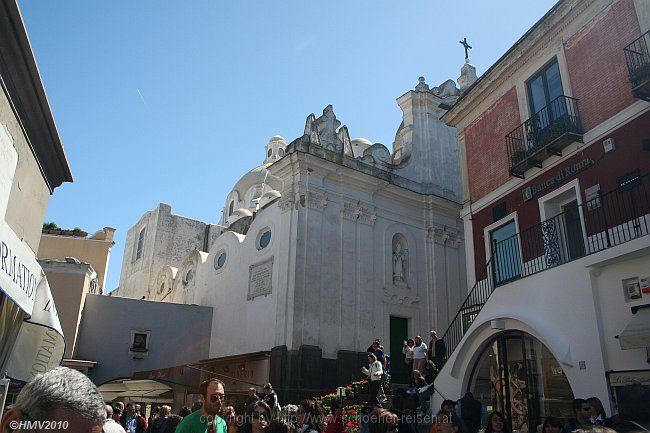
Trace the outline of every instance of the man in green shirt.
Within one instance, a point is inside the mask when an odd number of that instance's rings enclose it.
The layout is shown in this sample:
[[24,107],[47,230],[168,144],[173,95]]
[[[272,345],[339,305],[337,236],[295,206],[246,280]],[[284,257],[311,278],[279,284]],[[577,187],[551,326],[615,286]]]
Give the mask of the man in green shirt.
[[217,379],[210,379],[201,383],[199,390],[203,398],[203,404],[202,408],[185,417],[176,428],[175,433],[227,433],[227,427],[225,421],[217,415],[220,412],[222,404],[225,399],[225,388],[223,382]]

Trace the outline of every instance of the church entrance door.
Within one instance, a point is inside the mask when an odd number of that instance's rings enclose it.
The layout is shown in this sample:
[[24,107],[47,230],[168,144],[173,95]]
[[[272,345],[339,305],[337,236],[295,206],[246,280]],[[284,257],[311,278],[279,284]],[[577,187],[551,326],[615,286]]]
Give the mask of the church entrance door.
[[404,356],[402,352],[403,343],[408,337],[408,319],[392,316],[390,316],[390,351],[391,377],[391,383],[398,384],[408,384],[410,371],[404,360]]

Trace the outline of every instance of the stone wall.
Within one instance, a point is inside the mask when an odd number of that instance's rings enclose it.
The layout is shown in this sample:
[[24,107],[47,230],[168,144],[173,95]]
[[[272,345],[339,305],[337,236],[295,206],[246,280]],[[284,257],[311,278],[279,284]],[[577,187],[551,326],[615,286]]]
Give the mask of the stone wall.
[[296,350],[288,350],[286,346],[279,346],[272,348],[271,353],[269,380],[272,383],[282,405],[289,403],[296,404],[306,398],[322,395],[326,392],[332,392],[336,387],[352,383],[365,377],[361,372],[361,368],[367,365],[367,353],[340,350],[335,359],[322,357],[322,350],[317,346],[305,345]]
[[[157,289],[156,285],[158,275],[165,265],[179,267],[188,253],[194,250],[203,250],[206,243],[206,236],[215,237],[215,232],[208,234],[206,229],[207,223],[173,214],[171,206],[162,203],[154,210],[146,213],[127,233],[120,280],[120,287],[114,295],[140,299],[143,295],[147,299],[153,299]],[[136,260],[136,251],[139,233],[146,227],[144,246],[142,256]]]

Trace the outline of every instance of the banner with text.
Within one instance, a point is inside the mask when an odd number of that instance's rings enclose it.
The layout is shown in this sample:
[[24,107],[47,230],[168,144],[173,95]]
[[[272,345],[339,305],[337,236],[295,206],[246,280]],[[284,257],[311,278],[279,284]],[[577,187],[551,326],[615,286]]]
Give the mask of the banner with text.
[[65,343],[62,330],[48,282],[32,251],[22,242],[5,222],[0,220],[0,289],[29,316],[22,323],[6,368],[7,377],[23,381],[29,381],[37,374],[47,371],[60,365],[65,351]]

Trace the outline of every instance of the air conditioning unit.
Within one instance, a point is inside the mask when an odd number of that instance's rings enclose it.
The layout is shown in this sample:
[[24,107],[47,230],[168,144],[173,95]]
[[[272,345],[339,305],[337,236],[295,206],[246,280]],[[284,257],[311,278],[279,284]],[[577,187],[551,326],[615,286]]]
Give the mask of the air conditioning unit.
[[603,146],[605,153],[615,150],[615,145],[614,140],[613,138],[610,138],[603,140]]

